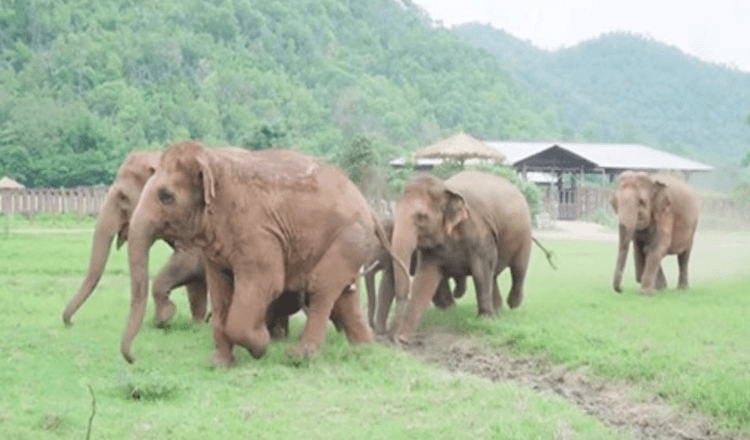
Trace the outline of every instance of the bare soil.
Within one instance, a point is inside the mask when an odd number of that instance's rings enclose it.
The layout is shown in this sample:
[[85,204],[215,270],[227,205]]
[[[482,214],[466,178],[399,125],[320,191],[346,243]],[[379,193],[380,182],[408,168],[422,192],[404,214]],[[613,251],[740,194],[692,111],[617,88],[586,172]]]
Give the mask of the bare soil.
[[542,357],[520,357],[493,351],[471,338],[451,333],[441,328],[433,327],[420,330],[404,348],[408,352],[427,362],[438,364],[452,372],[474,375],[492,381],[511,381],[544,394],[560,396],[576,405],[605,424],[636,439],[750,440],[749,436],[720,433],[713,429],[710,421],[704,416],[682,409],[678,410],[657,396],[646,396],[635,387],[628,384],[597,380],[582,370],[567,370],[550,362]]

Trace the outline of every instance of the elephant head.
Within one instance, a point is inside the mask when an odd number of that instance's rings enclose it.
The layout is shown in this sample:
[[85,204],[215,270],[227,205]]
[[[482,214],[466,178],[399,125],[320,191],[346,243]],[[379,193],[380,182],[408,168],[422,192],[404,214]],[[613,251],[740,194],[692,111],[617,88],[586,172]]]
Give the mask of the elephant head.
[[[418,249],[427,250],[439,249],[445,246],[448,240],[457,235],[457,229],[461,223],[468,219],[470,214],[468,206],[462,195],[448,188],[442,180],[430,175],[420,175],[409,181],[404,188],[396,207],[392,245],[393,253],[403,261],[410,261],[413,252]],[[403,318],[410,288],[410,281],[405,273],[394,268],[395,282],[395,295],[397,300],[396,329]]]
[[71,325],[72,316],[93,291],[102,275],[108,259],[113,237],[117,234],[117,249],[127,240],[131,215],[140,197],[142,191],[147,181],[154,172],[161,154],[156,152],[139,152],[130,154],[122,164],[101,208],[95,229],[88,272],[86,277],[77,294],[68,304],[63,314],[63,320],[66,325]]
[[619,222],[619,249],[613,284],[616,291],[620,292],[623,271],[630,243],[637,231],[643,231],[654,225],[657,217],[670,208],[670,201],[665,184],[656,180],[644,173],[625,171],[619,178],[617,188],[611,200],[612,206],[617,214]]
[[163,153],[156,171],[146,184],[140,199],[132,215],[130,226],[128,251],[131,279],[131,311],[121,347],[122,354],[129,362],[133,362],[133,358],[130,354],[130,346],[142,322],[145,310],[148,290],[148,253],[151,245],[156,239],[161,238],[171,241],[178,247],[183,246],[187,243],[198,243],[203,232],[205,218],[209,211],[215,195],[213,172],[209,165],[209,158],[202,146],[194,142],[184,142],[172,146]]

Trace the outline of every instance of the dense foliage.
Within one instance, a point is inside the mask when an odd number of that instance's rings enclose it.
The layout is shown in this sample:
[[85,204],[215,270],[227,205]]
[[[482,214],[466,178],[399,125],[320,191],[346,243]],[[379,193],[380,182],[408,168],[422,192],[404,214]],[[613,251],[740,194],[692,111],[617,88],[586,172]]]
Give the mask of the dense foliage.
[[182,138],[197,138],[214,145],[231,144],[254,149],[289,145],[329,159],[341,158],[340,150],[361,134],[376,141],[378,160],[433,141],[460,129],[484,139],[526,139],[557,136],[559,123],[555,111],[537,112],[529,99],[517,91],[499,61],[460,42],[452,32],[432,26],[431,20],[411,1],[303,0],[168,0],[156,2],[141,0],[92,0],[73,2],[46,0],[14,0],[0,5],[0,174],[8,174],[29,186],[65,186],[109,182],[128,150],[160,147]]
[[554,52],[543,51],[502,31],[485,25],[468,24],[457,27],[455,31],[463,41],[487,50],[501,59],[505,66],[514,72],[514,78],[523,89],[541,102],[555,102],[564,119],[563,135],[566,139],[602,142],[628,142],[643,143],[684,155],[720,164],[727,163],[737,164],[750,144],[750,129],[745,123],[750,104],[750,74],[725,66],[703,62],[682,52],[678,49],[641,36],[623,33],[614,33]]

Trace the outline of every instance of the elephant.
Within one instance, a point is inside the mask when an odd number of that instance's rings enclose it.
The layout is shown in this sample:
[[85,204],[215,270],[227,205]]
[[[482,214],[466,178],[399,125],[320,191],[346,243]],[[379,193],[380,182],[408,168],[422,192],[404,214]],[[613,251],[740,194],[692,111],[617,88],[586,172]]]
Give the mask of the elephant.
[[494,315],[502,306],[502,299],[496,277],[507,267],[511,269],[512,285],[507,301],[509,308],[518,308],[523,298],[524,282],[530,258],[532,237],[530,212],[524,196],[509,182],[492,174],[475,171],[463,171],[444,181],[427,174],[418,175],[407,182],[396,205],[392,247],[394,254],[404,260],[417,250],[417,265],[410,292],[409,278],[395,271],[396,315],[390,330],[391,337],[400,342],[408,342],[439,283],[445,278],[472,276],[477,296],[478,312],[480,316]]
[[[391,249],[380,223],[357,188],[341,170],[299,153],[283,150],[269,150],[231,154],[222,149],[212,150],[195,141],[185,141],[169,146],[163,153],[155,173],[147,183],[131,219],[129,253],[132,298],[130,314],[121,345],[121,353],[128,362],[134,362],[130,347],[143,319],[147,289],[148,249],[156,237],[171,240],[178,246],[200,247],[204,256],[212,310],[214,346],[213,364],[228,366],[234,363],[233,345],[238,345],[247,349],[254,358],[263,357],[270,338],[266,323],[269,305],[285,291],[305,291],[309,302],[308,316],[301,338],[291,351],[294,356],[313,354],[321,348],[329,316],[339,322],[351,343],[365,343],[373,339],[359,307],[358,278],[360,269],[380,248]],[[230,272],[232,283],[224,278]],[[402,263],[404,275],[409,271]]]
[[[95,228],[92,249],[87,276],[80,287],[76,296],[70,300],[63,314],[63,320],[66,325],[72,325],[72,317],[94,290],[103,273],[110,253],[113,237],[117,234],[116,246],[118,250],[127,239],[131,215],[140,197],[143,187],[154,172],[162,153],[156,152],[133,152],[128,156],[119,169],[116,177],[103,203]],[[182,286],[186,286],[193,319],[200,322],[205,317],[207,300],[205,274],[199,251],[193,250],[176,249],[169,261],[161,270],[153,284],[153,293],[156,305],[156,325],[163,325],[173,316],[175,308],[167,296],[172,289]]]
[[631,241],[633,241],[636,279],[641,285],[641,292],[645,295],[652,295],[654,289],[659,290],[668,286],[661,265],[661,259],[666,255],[677,254],[679,270],[678,288],[685,289],[689,288],[688,277],[688,265],[698,220],[701,202],[698,195],[688,184],[677,178],[666,175],[651,175],[641,172],[626,171],[619,176],[616,190],[611,200],[612,206],[617,214],[619,223],[619,245],[613,283],[614,291],[622,292],[621,282],[627,255]]
[[[384,334],[386,330],[386,323],[388,315],[394,296],[394,286],[393,263],[389,254],[383,250],[373,260],[366,265],[367,269],[364,275],[365,283],[368,299],[368,322],[376,334]],[[452,292],[447,278],[442,279],[432,300],[437,307],[445,310],[454,304],[454,298],[460,298],[466,291],[465,277],[454,277],[456,285]],[[382,221],[383,227],[389,240],[393,237],[393,219]],[[414,275],[416,268],[417,256],[415,251],[410,257],[409,274]],[[379,270],[383,272],[376,299],[375,277]]]

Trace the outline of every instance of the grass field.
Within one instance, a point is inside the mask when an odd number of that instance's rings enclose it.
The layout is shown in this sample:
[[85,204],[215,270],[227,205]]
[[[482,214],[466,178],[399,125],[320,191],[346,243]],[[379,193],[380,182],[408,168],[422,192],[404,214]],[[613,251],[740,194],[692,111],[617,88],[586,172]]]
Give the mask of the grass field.
[[[91,439],[203,438],[423,438],[594,439],[627,438],[586,414],[573,404],[509,383],[493,383],[468,375],[453,374],[419,361],[397,348],[384,344],[352,347],[331,328],[321,355],[298,366],[286,354],[299,335],[305,318],[295,317],[290,340],[273,344],[260,362],[237,349],[238,364],[230,369],[211,368],[212,340],[209,327],[190,324],[184,290],[173,292],[179,314],[166,332],[145,323],[132,348],[138,362],[130,366],[119,355],[119,342],[129,308],[129,284],[125,252],[114,252],[98,288],[74,318],[74,327],[64,328],[60,313],[82,281],[87,265],[92,232],[65,231],[45,233],[11,227],[0,233],[0,428],[0,439],[85,438],[91,407],[90,385],[97,398]],[[610,287],[615,250],[614,243],[547,241],[557,254],[561,269],[552,272],[540,252],[534,252],[523,305],[496,318],[478,320],[471,290],[451,311],[429,310],[422,326],[439,325],[480,339],[492,347],[521,354],[539,354],[570,368],[584,367],[600,377],[633,382],[645,392],[664,396],[677,407],[709,414],[719,428],[750,433],[750,297],[746,292],[750,247],[737,245],[737,236],[699,242],[691,265],[693,289],[686,293],[671,289],[650,299],[638,295],[629,260],[624,293],[617,296]],[[170,253],[161,243],[152,251],[151,272],[155,273]],[[664,264],[671,285],[677,277],[674,257]],[[500,286],[508,292],[507,275]]]

